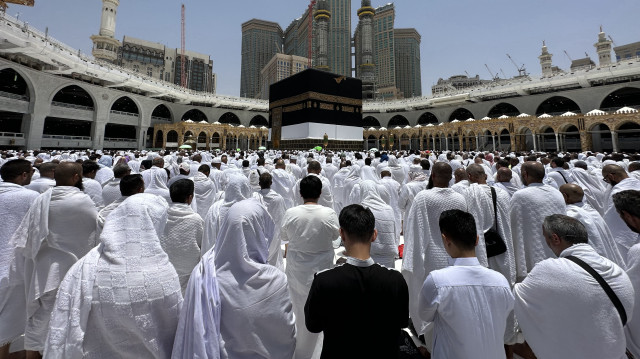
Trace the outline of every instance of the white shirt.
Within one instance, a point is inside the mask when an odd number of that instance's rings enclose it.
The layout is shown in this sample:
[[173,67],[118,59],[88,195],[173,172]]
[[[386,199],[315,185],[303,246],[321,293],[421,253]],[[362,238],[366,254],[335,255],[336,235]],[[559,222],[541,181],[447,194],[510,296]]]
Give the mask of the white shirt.
[[504,336],[507,318],[514,305],[514,300],[508,281],[499,273],[481,266],[477,258],[453,258],[453,266],[431,272],[425,281],[419,296],[420,317],[425,321],[435,323],[432,358],[483,358],[490,359],[505,358],[504,343]]

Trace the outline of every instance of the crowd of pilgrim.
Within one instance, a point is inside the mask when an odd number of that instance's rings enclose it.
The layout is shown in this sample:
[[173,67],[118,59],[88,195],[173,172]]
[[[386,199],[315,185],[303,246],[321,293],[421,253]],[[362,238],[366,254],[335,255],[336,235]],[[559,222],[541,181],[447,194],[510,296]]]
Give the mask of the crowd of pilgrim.
[[359,358],[395,358],[412,352],[403,345],[403,329],[419,345],[413,354],[436,358],[613,358],[640,357],[640,317],[633,308],[640,300],[640,155],[591,153],[373,152],[265,152],[3,151],[0,162],[0,359],[17,350],[29,358]]

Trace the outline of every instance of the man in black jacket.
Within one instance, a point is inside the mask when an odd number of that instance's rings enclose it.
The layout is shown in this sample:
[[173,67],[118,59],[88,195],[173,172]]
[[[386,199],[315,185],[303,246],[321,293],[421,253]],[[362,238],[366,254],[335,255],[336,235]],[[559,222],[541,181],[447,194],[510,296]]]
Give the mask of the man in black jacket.
[[376,239],[375,218],[371,211],[359,205],[355,204],[345,207],[339,215],[340,233],[348,256],[345,264],[317,273],[312,284],[305,307],[305,321],[307,329],[312,332],[324,332],[322,358],[398,358],[398,338],[401,328],[408,326],[408,287],[403,277],[398,271],[375,264],[370,255],[371,242]]

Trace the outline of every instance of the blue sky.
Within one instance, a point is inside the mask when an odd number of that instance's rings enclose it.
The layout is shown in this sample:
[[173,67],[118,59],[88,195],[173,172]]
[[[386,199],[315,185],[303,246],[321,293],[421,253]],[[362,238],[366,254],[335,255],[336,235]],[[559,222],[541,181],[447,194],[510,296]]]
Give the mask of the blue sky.
[[[640,22],[636,19],[640,9],[640,0],[401,0],[396,2],[396,27],[415,27],[422,36],[421,59],[423,94],[430,94],[430,88],[440,77],[444,78],[467,71],[472,76],[478,74],[483,78],[489,78],[485,63],[495,72],[504,71],[507,76],[517,75],[516,68],[504,54],[509,53],[519,65],[523,63],[531,74],[541,73],[538,57],[542,43],[545,39],[555,65],[568,69],[570,62],[563,50],[567,51],[572,58],[582,58],[586,52],[597,62],[594,46],[600,26],[620,45],[640,41]],[[211,55],[218,78],[218,94],[239,95],[240,73],[241,23],[254,17],[277,22],[284,28],[295,18],[302,14],[309,2],[296,0],[184,0],[187,10],[187,49]],[[11,5],[7,12],[13,16],[20,12],[20,18],[43,31],[48,27],[51,36],[85,53],[91,53],[90,35],[99,33],[101,0],[37,0],[34,8]],[[116,37],[121,40],[126,35],[160,43],[176,48],[180,46],[180,0],[121,0],[117,18]],[[352,0],[352,27],[357,24],[356,11],[361,1]],[[372,5],[379,6],[385,3],[372,0]]]

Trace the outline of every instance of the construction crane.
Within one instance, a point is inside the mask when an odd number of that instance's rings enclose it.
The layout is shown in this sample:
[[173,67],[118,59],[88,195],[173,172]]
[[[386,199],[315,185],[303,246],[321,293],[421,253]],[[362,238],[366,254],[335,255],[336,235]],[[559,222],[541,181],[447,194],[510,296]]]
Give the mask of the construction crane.
[[523,63],[523,65],[519,67],[509,54],[506,54],[506,55],[510,60],[516,68],[518,72],[518,76],[528,76],[528,74],[526,71],[525,65]]
[[7,7],[7,4],[15,4],[33,7],[34,5],[34,0],[0,0],[0,11],[5,11]]
[[491,70],[487,64],[485,64],[485,66],[490,74],[492,80],[495,81],[499,80],[499,77],[497,73],[494,75],[493,71]]
[[614,40],[611,36],[612,35],[608,35],[609,40],[610,39],[614,46],[617,46]]
[[312,49],[313,27],[313,9],[316,3],[316,0],[311,0],[308,7],[308,31],[307,35],[308,45],[308,67],[311,68],[312,66]]
[[573,62],[573,60],[566,50],[563,50],[568,59],[572,62]]
[[506,80],[507,77],[502,68],[500,68],[500,73],[502,73],[504,79],[505,78]]
[[186,60],[185,55],[186,50],[185,31],[185,6],[186,5],[182,4],[181,9],[181,55],[180,53],[181,59],[181,86],[185,88],[187,87],[187,83],[185,61]]

